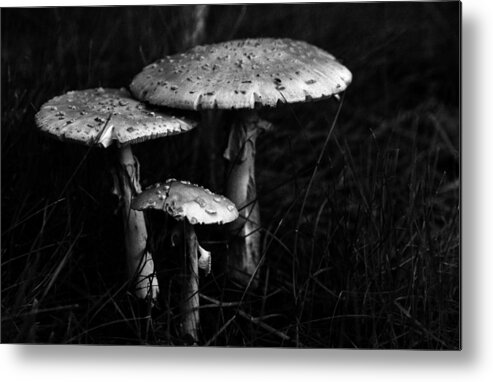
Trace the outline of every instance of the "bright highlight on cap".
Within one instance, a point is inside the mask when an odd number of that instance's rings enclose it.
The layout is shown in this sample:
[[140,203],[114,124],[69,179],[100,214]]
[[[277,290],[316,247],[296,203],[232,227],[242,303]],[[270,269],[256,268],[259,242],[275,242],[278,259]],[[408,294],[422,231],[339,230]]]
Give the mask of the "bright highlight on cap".
[[107,148],[114,140],[121,145],[137,143],[165,136],[179,134],[190,130],[197,125],[194,121],[184,118],[179,118],[149,107],[142,103],[133,99],[126,89],[108,89],[98,88],[78,91],[71,91],[65,94],[54,98],[45,103],[36,115],[36,121],[40,129],[61,139],[80,142],[88,145],[97,144]]
[[155,209],[163,210],[176,219],[181,220],[185,219],[192,224],[223,224],[231,222],[238,218],[239,214],[237,208],[230,200],[223,196],[215,194],[209,190],[189,182],[181,181],[171,179],[162,184],[157,184],[144,191],[133,199],[131,207],[136,210]]
[[345,90],[352,80],[351,72],[331,55],[323,50],[305,42],[288,39],[259,38],[255,39],[237,40],[195,47],[187,52],[166,57],[146,67],[134,79],[130,86],[131,91],[137,98],[152,104],[192,110],[209,109],[252,109],[263,106],[275,107],[279,103],[294,103],[327,98]]

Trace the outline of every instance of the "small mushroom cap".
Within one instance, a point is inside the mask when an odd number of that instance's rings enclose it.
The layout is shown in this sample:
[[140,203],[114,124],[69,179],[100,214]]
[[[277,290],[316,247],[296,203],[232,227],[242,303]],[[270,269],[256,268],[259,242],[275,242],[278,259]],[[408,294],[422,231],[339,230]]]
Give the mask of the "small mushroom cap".
[[146,67],[134,79],[130,86],[132,93],[139,99],[147,101],[152,104],[184,109],[252,109],[262,106],[275,106],[279,103],[293,103],[326,98],[344,91],[352,80],[352,73],[330,54],[305,42],[286,39],[261,38],[255,39],[237,40],[210,45],[198,46],[184,53],[166,57]]
[[99,88],[77,91],[71,91],[65,94],[54,98],[45,103],[36,115],[36,123],[41,130],[63,139],[80,142],[89,145],[95,143],[106,147],[116,140],[120,145],[135,143],[160,137],[177,134],[188,131],[197,126],[194,121],[169,115],[157,110],[148,107],[144,104],[132,98],[128,91],[124,89],[108,89]]
[[178,181],[174,179],[170,179],[163,184],[157,184],[149,188],[134,198],[130,207],[137,210],[154,209],[163,210],[176,219],[181,221],[185,218],[192,224],[221,224],[228,223],[237,219],[239,215],[237,208],[230,200],[223,196],[215,194],[209,190],[199,186],[183,181]]

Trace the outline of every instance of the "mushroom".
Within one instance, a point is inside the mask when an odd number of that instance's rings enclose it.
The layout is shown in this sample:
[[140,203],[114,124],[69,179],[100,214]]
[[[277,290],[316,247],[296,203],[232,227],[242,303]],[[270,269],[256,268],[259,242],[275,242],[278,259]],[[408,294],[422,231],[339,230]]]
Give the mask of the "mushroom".
[[131,144],[170,135],[178,134],[191,130],[197,123],[183,118],[178,118],[147,107],[142,103],[132,99],[126,89],[107,89],[99,88],[78,91],[72,91],[52,99],[45,103],[35,117],[38,127],[43,131],[62,140],[74,141],[88,145],[96,145],[106,148],[115,141],[119,148],[119,162],[121,166],[115,169],[115,189],[124,202],[123,218],[128,272],[131,278],[135,276],[135,295],[140,298],[150,297],[154,301],[159,291],[152,255],[146,250],[147,234],[143,213],[129,209],[133,194],[142,192],[139,180],[139,163],[132,153]]
[[199,313],[199,300],[198,289],[199,285],[198,268],[202,269],[208,275],[211,269],[211,254],[199,245],[193,225],[198,224],[222,224],[231,222],[237,219],[239,214],[235,205],[225,197],[215,194],[209,190],[188,182],[169,179],[163,184],[156,184],[133,198],[131,208],[141,211],[148,209],[155,209],[162,210],[177,220],[183,222],[185,241],[185,253],[188,260],[187,280],[184,290],[182,308],[184,317],[182,327],[183,335],[189,335],[196,343],[198,339]]
[[233,242],[234,247],[230,272],[234,279],[246,284],[256,272],[260,261],[260,227],[259,208],[257,203],[254,171],[255,141],[261,131],[268,129],[270,125],[259,118],[255,109],[262,107],[276,107],[278,103],[297,103],[328,98],[345,90],[352,79],[351,72],[336,60],[334,56],[308,43],[289,39],[260,38],[240,40],[196,47],[184,53],[166,57],[146,67],[133,80],[129,88],[137,98],[153,104],[192,110],[211,109],[242,109],[232,126],[224,156],[230,163],[230,174],[227,184],[226,195],[240,208],[240,219],[230,227],[237,237]]

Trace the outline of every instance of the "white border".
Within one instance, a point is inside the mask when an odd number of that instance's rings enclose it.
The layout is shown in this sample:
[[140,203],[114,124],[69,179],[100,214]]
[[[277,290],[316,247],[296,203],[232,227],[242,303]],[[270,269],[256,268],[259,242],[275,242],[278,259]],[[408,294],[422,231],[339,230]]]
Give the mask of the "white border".
[[[301,351],[282,349],[217,349],[69,346],[42,346],[0,345],[0,381],[13,381],[88,382],[95,381],[187,381],[192,379],[203,382],[221,380],[255,382],[259,380],[308,382],[325,380],[374,381],[487,381],[493,374],[493,358],[489,347],[493,344],[493,299],[491,295],[493,291],[493,252],[489,251],[493,234],[492,226],[493,132],[492,114],[493,104],[493,62],[492,58],[493,24],[492,2],[481,0],[463,0],[463,125],[462,129],[463,187],[463,352],[363,351],[305,350]],[[1,6],[15,6],[119,4],[128,4],[128,1],[56,1],[38,2],[18,0],[2,2]],[[164,2],[149,0],[146,4],[159,4]],[[196,3],[201,1],[183,1],[182,3]]]

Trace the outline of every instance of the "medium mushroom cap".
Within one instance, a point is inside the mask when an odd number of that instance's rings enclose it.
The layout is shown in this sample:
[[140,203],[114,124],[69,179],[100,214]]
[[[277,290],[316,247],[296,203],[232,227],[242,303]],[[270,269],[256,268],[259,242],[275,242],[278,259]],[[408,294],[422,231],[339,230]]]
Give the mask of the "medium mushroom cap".
[[89,145],[95,143],[107,147],[114,141],[122,145],[136,143],[164,136],[177,134],[188,131],[195,127],[196,122],[183,118],[178,118],[147,107],[142,103],[133,99],[126,89],[108,89],[98,88],[78,91],[70,91],[65,94],[54,98],[45,103],[36,115],[36,123],[42,131],[49,133],[63,140],[70,140],[79,142]]
[[279,103],[293,103],[326,98],[345,90],[352,78],[352,73],[330,54],[305,42],[285,39],[261,38],[255,39],[237,40],[210,45],[198,46],[184,53],[166,57],[146,67],[134,79],[130,86],[132,93],[139,99],[147,101],[152,104],[184,109],[252,109],[262,106],[275,106]]
[[223,196],[215,194],[209,190],[185,181],[178,181],[174,179],[170,179],[163,184],[157,184],[149,188],[134,198],[133,198],[131,207],[136,210],[153,209],[159,209],[165,211],[177,220],[182,220],[185,218],[192,224],[222,224],[231,222],[238,218],[239,214],[237,208],[230,200]]

